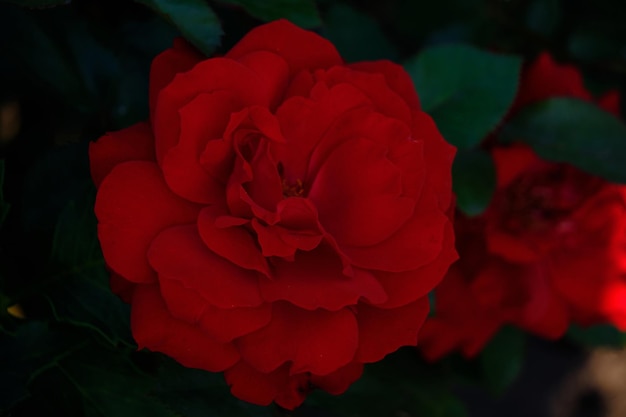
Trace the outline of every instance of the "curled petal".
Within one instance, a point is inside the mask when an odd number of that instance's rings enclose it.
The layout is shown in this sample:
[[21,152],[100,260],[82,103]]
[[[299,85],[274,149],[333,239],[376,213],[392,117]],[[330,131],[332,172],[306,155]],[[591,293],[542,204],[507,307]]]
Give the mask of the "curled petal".
[[311,251],[319,245],[324,237],[324,231],[319,223],[317,210],[311,201],[305,198],[291,197],[279,202],[275,213],[262,211],[257,207],[253,207],[253,211],[257,216],[265,221],[263,223],[256,219],[252,220],[251,224],[257,235],[264,256],[278,256],[291,259],[297,250]]
[[200,235],[208,248],[216,254],[231,262],[238,267],[260,272],[269,277],[270,273],[266,258],[264,257],[251,232],[242,226],[222,227],[218,227],[218,220],[221,219],[221,210],[214,206],[204,207],[198,218],[198,227]]
[[294,97],[287,100],[279,107],[276,113],[284,136],[288,142],[284,147],[277,146],[277,157],[283,165],[284,169],[283,176],[290,184],[314,175],[309,166],[312,153],[329,128],[342,120],[347,112],[363,107],[371,108],[371,103],[367,97],[355,87],[345,84],[341,84],[329,89],[324,86],[320,86],[320,97],[314,100],[301,97]]
[[354,139],[343,142],[327,159],[320,169],[311,187],[309,197],[315,204],[318,209],[321,223],[340,245],[357,246],[370,246],[385,240],[400,228],[414,212],[415,200],[402,195],[401,171],[386,156],[388,148],[366,139]]
[[355,305],[359,299],[364,298],[375,305],[385,302],[387,298],[382,286],[369,271],[354,269],[352,276],[347,276],[342,273],[343,266],[339,257],[329,248],[321,245],[318,249],[307,252],[298,252],[293,261],[276,260],[274,264],[274,280],[261,280],[260,285],[261,293],[265,300],[270,301],[286,300],[299,307],[309,310],[314,310],[320,308],[333,311],[339,310],[347,306]]
[[[224,186],[219,177],[214,176],[214,171],[204,170],[200,162],[208,142],[221,141],[230,114],[241,107],[241,102],[228,91],[221,90],[211,93],[202,93],[181,108],[179,112],[181,126],[179,140],[177,144],[168,150],[164,157],[161,165],[165,179],[171,189],[180,196],[191,201],[204,204],[215,204],[223,201]],[[232,147],[227,154],[219,154],[223,161],[228,161],[232,159]],[[211,113],[211,117],[206,116]]]
[[[161,163],[167,151],[178,143],[181,130],[181,125],[178,110],[199,94],[225,90],[230,92],[246,106],[258,105],[267,106],[283,95],[281,85],[286,85],[286,69],[284,61],[280,57],[264,52],[256,52],[254,56],[263,57],[256,60],[250,58],[245,64],[227,58],[213,58],[198,63],[191,71],[180,73],[160,92],[156,105],[153,122],[153,128],[156,140],[156,152],[157,160]],[[258,64],[253,68],[245,65],[252,62]],[[272,82],[267,82],[270,77]]]
[[263,256],[267,257],[274,256],[285,258],[292,259],[298,249],[302,250],[309,251],[317,247],[323,239],[323,235],[314,232],[304,231],[303,232],[295,231],[276,225],[270,226],[265,226],[255,219],[250,223],[257,234],[259,243],[262,249]]

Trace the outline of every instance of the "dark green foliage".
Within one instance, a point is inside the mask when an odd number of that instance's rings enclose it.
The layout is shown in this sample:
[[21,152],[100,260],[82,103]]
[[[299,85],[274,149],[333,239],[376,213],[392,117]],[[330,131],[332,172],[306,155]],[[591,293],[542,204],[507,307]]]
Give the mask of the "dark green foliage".
[[602,110],[595,105],[581,100],[562,98],[553,98],[526,108],[507,123],[502,131],[502,139],[506,141],[520,141],[528,144],[543,158],[558,162],[567,162],[593,174],[603,177],[612,182],[626,183],[626,172],[623,161],[626,160],[626,125],[616,117]]
[[263,21],[269,21],[284,18],[304,28],[312,28],[319,27],[322,23],[316,6],[314,0],[268,0],[264,1],[250,0],[218,0],[222,3],[239,6],[251,15]]
[[461,148],[470,148],[475,146],[486,137],[488,133],[496,128],[513,102],[520,73],[521,60],[516,57],[482,51],[466,45],[446,45],[427,49],[406,63],[405,67],[412,77],[420,97],[423,109],[433,117],[444,137],[451,143]]
[[167,19],[180,30],[181,34],[199,49],[208,56],[212,54],[217,46],[219,45],[222,32],[219,20],[205,0],[135,0],[156,11]]
[[336,47],[344,59],[349,62],[354,62],[364,60],[386,59],[397,60],[398,53],[395,47],[386,37],[377,21],[372,17],[345,4],[337,3],[330,6],[325,16],[323,33]]
[[488,153],[478,149],[471,150],[461,150],[456,155],[453,167],[453,188],[456,195],[458,209],[467,215],[472,216],[482,213],[486,208],[490,202],[496,187],[495,167],[492,158]]
[[495,393],[501,393],[509,384],[513,382],[519,373],[523,365],[525,349],[525,335],[521,330],[511,327],[503,327],[493,338],[481,353],[480,358],[483,374],[488,387]]

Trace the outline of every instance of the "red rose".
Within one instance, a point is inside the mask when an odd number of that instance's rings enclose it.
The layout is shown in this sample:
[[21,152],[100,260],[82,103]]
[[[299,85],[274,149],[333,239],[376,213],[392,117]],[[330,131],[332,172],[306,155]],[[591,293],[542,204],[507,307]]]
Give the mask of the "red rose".
[[[469,219],[459,214],[455,226],[460,257],[436,291],[436,315],[427,321],[421,334],[421,347],[427,358],[436,359],[455,349],[460,349],[466,357],[476,355],[502,325],[510,323],[543,337],[556,338],[563,335],[571,322],[583,325],[608,322],[626,330],[626,187],[615,185],[563,163],[554,163],[541,160],[528,146],[514,145],[510,147],[495,147],[491,150],[497,173],[497,190],[486,212],[480,217]],[[512,113],[529,104],[554,96],[569,96],[591,101],[591,95],[585,90],[581,76],[573,67],[557,65],[548,54],[543,54],[524,74]],[[619,114],[619,97],[612,91],[597,103],[612,114]]]
[[339,394],[359,377],[364,363],[377,361],[400,346],[417,344],[417,334],[428,311],[427,295],[456,258],[448,210],[451,203],[451,164],[455,150],[441,138],[431,118],[421,111],[410,77],[397,65],[384,61],[345,65],[331,43],[283,20],[255,28],[222,58],[203,59],[182,42],[155,58],[151,72],[151,120],[105,136],[90,147],[92,174],[99,189],[95,208],[103,254],[112,273],[112,289],[132,304],[131,325],[138,346],[165,353],[186,366],[223,372],[235,396],[262,405],[274,401],[286,408],[295,408],[315,386]]

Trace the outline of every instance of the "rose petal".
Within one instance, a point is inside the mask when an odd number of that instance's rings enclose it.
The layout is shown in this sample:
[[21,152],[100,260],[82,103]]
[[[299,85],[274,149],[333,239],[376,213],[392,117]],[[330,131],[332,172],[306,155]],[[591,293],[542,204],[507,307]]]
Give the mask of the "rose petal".
[[344,83],[352,85],[364,93],[372,102],[376,110],[385,115],[401,121],[407,124],[411,123],[411,109],[403,98],[390,88],[383,74],[357,71],[344,66],[336,66],[324,73],[319,72],[319,79],[325,81],[329,86],[333,86]]
[[383,75],[388,86],[397,94],[402,97],[411,109],[419,109],[420,105],[412,79],[402,66],[387,60],[380,60],[376,61],[372,61],[353,63],[348,65],[349,68],[359,71]]
[[397,308],[415,301],[416,300],[427,295],[444,277],[451,264],[459,258],[454,247],[454,231],[451,223],[447,223],[444,229],[444,240],[442,245],[442,249],[437,258],[430,263],[416,270],[397,273],[392,273],[380,271],[376,271],[375,275],[387,294],[388,301],[376,306],[380,308]]
[[620,280],[613,282],[605,287],[601,303],[601,311],[609,318],[610,322],[622,332],[626,331],[626,283],[621,278]]
[[488,251],[494,255],[498,255],[511,262],[516,263],[521,263],[536,262],[541,258],[541,254],[532,247],[532,243],[522,237],[514,236],[496,229],[489,228],[486,233]]
[[368,246],[376,244],[388,238],[404,224],[413,213],[416,200],[402,196],[401,171],[386,158],[387,148],[366,139],[353,139],[342,143],[325,161],[314,180],[308,197],[315,203],[319,213],[320,223],[341,245],[358,246]]
[[323,235],[318,232],[304,231],[300,232],[291,230],[277,225],[269,226],[265,226],[255,219],[250,223],[257,234],[259,244],[260,244],[263,256],[267,257],[274,256],[292,259],[297,250],[301,250],[310,251],[317,247],[323,239]]
[[256,153],[250,162],[250,165],[253,172],[253,176],[252,180],[245,184],[244,188],[254,204],[258,205],[267,210],[275,210],[277,205],[283,198],[282,186],[281,179],[278,172],[276,161],[271,157],[270,146],[267,142],[263,141],[259,146]]
[[342,63],[342,60],[335,48],[329,41],[310,31],[304,30],[285,20],[280,20],[259,26],[252,30],[227,53],[226,58],[239,59],[250,52],[262,50],[269,51],[280,56],[288,63],[291,77],[303,69],[327,68]]
[[179,198],[168,189],[156,164],[152,162],[133,161],[117,165],[101,184],[96,198],[95,211],[98,221],[98,235],[106,262],[113,270],[131,282],[142,283],[153,282],[155,278],[154,272],[148,263],[147,252],[152,241],[160,231],[176,224],[195,223],[200,207]]
[[407,222],[392,236],[379,244],[364,247],[348,246],[342,247],[343,252],[350,258],[355,266],[366,269],[372,269],[393,272],[403,272],[417,269],[433,262],[441,252],[444,239],[444,230],[449,221],[448,217],[443,213],[437,210],[430,210],[422,208],[423,204],[418,203],[412,218]]
[[311,71],[303,70],[295,75],[288,86],[285,94],[284,101],[292,97],[300,96],[301,97],[308,97],[316,82]]
[[328,375],[323,376],[311,375],[311,385],[320,388],[333,395],[339,395],[345,392],[350,386],[354,382],[359,379],[363,371],[363,364],[354,362],[353,362]]
[[199,326],[218,342],[227,343],[236,338],[254,331],[266,325],[271,320],[271,304],[264,304],[255,308],[236,308],[224,309],[215,307],[202,298],[200,294],[195,291],[185,288],[179,281],[168,279],[160,279],[160,286],[161,293],[169,311],[174,318]]
[[472,358],[477,355],[504,324],[503,317],[491,311],[489,318],[483,312],[479,315],[470,307],[464,312],[464,320],[456,320],[452,318],[444,318],[436,317],[427,319],[418,336],[420,349],[424,357],[429,361],[434,362],[456,350],[460,350],[465,358]]
[[170,279],[179,281],[184,287],[197,292],[201,296],[210,304],[218,308],[253,307],[259,306],[262,302],[258,287],[258,274],[240,267],[227,261],[206,248],[197,232],[195,225],[168,228],[155,238],[148,253],[149,262],[157,272],[161,280]]
[[237,345],[241,354],[245,361],[261,372],[272,372],[286,362],[292,361],[290,373],[310,372],[319,375],[328,375],[351,361],[357,348],[358,338],[356,319],[351,311],[344,309],[334,312],[321,310],[307,311],[283,302],[275,302],[272,319],[269,325],[251,334],[242,337],[237,340]]
[[439,132],[432,118],[424,112],[416,111],[413,115],[412,135],[414,140],[423,141],[423,151],[425,168],[424,171],[427,177],[422,193],[433,193],[437,198],[440,208],[445,211],[449,209],[452,203],[452,177],[451,168],[454,157],[456,153],[456,148],[445,141]]
[[232,344],[223,344],[216,341],[198,328],[187,323],[175,319],[170,316],[156,286],[152,285],[140,285],[136,288],[133,298],[131,314],[131,326],[133,335],[140,348],[145,347],[153,351],[165,353],[187,367],[203,369],[213,372],[219,372],[231,367],[239,360],[239,355]]
[[568,328],[572,317],[570,313],[572,307],[554,289],[553,277],[545,266],[541,264],[533,264],[525,268],[520,268],[523,272],[518,280],[523,289],[517,292],[525,295],[524,304],[517,315],[515,322],[528,330],[545,338],[556,339],[564,335]]
[[202,60],[203,56],[192,46],[188,42],[181,38],[175,38],[172,48],[166,50],[154,58],[150,70],[150,112],[152,120],[158,96],[161,90],[173,80],[176,74],[190,70],[196,64]]
[[[241,102],[228,91],[220,90],[212,93],[202,93],[193,99],[179,110],[181,129],[178,143],[167,151],[162,162],[162,168],[165,179],[171,189],[180,196],[191,201],[204,204],[214,204],[224,201],[224,186],[219,179],[213,176],[201,166],[201,157],[208,143],[222,138],[231,113],[241,108]],[[225,161],[232,160],[232,156],[227,154],[222,156]]]
[[325,236],[318,219],[317,211],[310,200],[298,197],[288,197],[279,202],[276,208],[276,212],[269,212],[262,210],[258,207],[253,207],[253,212],[262,222],[256,219],[252,220],[251,225],[255,231],[264,256],[277,256],[292,259],[297,250],[310,251],[317,247]]
[[407,305],[394,309],[381,309],[363,304],[359,304],[357,316],[359,331],[359,345],[355,359],[357,361],[367,363],[379,361],[385,356],[403,346],[413,346],[417,344],[418,333],[429,312],[429,300],[425,297]]
[[222,214],[220,209],[214,206],[210,206],[204,208],[200,213],[198,220],[198,229],[202,239],[208,248],[216,254],[231,262],[238,267],[247,269],[257,271],[270,277],[269,267],[267,262],[250,231],[242,227],[235,226],[231,227],[221,228],[216,225],[217,220]]
[[308,378],[304,374],[300,374],[290,377],[288,365],[284,365],[272,372],[268,373],[260,372],[241,360],[239,363],[224,372],[225,378],[231,389],[231,393],[236,397],[255,404],[264,406],[268,405],[273,401],[285,408],[292,410],[301,404],[305,398],[305,392],[302,388],[306,386],[308,382]]
[[537,58],[523,73],[522,78],[516,99],[510,114],[513,114],[521,108],[530,104],[553,97],[571,97],[591,101],[591,96],[584,86],[584,82],[581,74],[578,69],[571,65],[563,65],[556,63],[549,53],[545,52],[540,54]]
[[321,308],[326,310],[337,311],[347,306],[354,305],[363,297],[373,304],[383,303],[387,297],[382,287],[372,274],[367,271],[355,269],[353,276],[347,276],[342,273],[343,267],[341,260],[328,246],[321,246],[316,249],[308,252],[297,252],[293,261],[276,260],[273,265],[274,280],[261,280],[260,287],[263,298],[269,302],[281,300],[285,300],[299,307],[309,310]]
[[345,117],[346,112],[362,107],[371,108],[371,104],[365,95],[352,86],[344,84],[329,89],[323,85],[324,94],[315,101],[299,97],[294,97],[284,102],[276,112],[283,134],[287,141],[287,146],[276,146],[278,159],[283,165],[284,170],[283,179],[292,184],[311,176],[308,172],[311,154],[330,127],[339,122]]
[[[227,58],[214,58],[203,61],[196,65],[192,71],[178,74],[166,88],[162,89],[157,101],[153,125],[156,141],[156,152],[157,160],[161,163],[166,152],[178,143],[181,127],[178,111],[183,106],[199,94],[223,90],[229,91],[245,106],[259,105],[268,106],[283,94],[286,83],[287,71],[284,61],[278,56],[265,52],[257,52],[254,57],[249,57],[245,64]],[[246,66],[252,64],[257,65],[253,68]]]
[[516,144],[506,148],[494,148],[491,152],[495,167],[497,179],[497,186],[499,190],[508,186],[522,174],[531,170],[535,167],[539,168],[547,164],[539,158],[530,147],[522,144]]
[[141,122],[122,130],[108,133],[95,142],[90,143],[89,148],[89,158],[90,162],[91,176],[96,186],[99,187],[104,178],[112,171],[114,167],[122,163],[135,160],[142,161],[155,161],[154,138],[149,124],[145,122]]
[[314,178],[318,175],[318,171],[327,161],[334,151],[351,139],[368,139],[377,145],[386,148],[385,158],[392,162],[401,174],[402,194],[406,197],[416,197],[420,194],[425,177],[423,149],[424,140],[415,140],[411,131],[407,125],[395,119],[377,113],[367,106],[362,106],[347,111],[336,119],[334,123],[327,128],[311,153],[308,170],[307,177]]

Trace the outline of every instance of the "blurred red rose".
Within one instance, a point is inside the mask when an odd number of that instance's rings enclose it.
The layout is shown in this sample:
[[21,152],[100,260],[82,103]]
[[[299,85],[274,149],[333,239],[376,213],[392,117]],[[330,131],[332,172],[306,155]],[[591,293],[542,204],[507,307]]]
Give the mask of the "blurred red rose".
[[298,406],[313,387],[340,394],[361,375],[362,364],[377,361],[403,345],[416,345],[418,332],[428,312],[427,296],[456,258],[450,219],[452,146],[444,142],[430,117],[421,111],[411,80],[401,67],[386,61],[345,65],[331,43],[283,20],[255,28],[222,58],[205,59],[181,42],[156,58],[151,69],[150,121],[102,137],[90,147],[92,175],[98,187],[96,206],[99,236],[106,262],[112,273],[112,289],[132,304],[131,325],[138,346],[165,353],[185,366],[223,372],[235,396],[260,405],[275,401],[286,409]]
[[[513,324],[542,337],[557,338],[563,335],[571,323],[586,325],[609,322],[626,330],[626,188],[613,184],[563,163],[553,163],[542,160],[527,146],[518,144],[508,147],[494,147],[491,151],[496,166],[497,190],[484,215],[471,219],[459,214],[455,224],[460,261],[454,265],[435,293],[436,304],[434,317],[428,319],[421,333],[421,348],[427,358],[436,359],[458,348],[466,356],[476,355],[503,324]],[[548,54],[542,54],[524,73],[512,114],[527,105],[551,97],[572,97],[592,101],[579,72],[571,66],[556,64]],[[614,91],[597,101],[598,105],[615,115],[619,115],[619,97]]]

